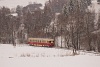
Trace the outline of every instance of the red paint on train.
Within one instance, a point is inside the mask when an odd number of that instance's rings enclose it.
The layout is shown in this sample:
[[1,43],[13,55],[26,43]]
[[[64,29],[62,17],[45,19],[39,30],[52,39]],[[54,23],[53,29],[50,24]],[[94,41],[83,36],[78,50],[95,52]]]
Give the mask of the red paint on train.
[[53,47],[54,45],[54,43],[44,43],[32,42],[28,42],[28,44],[30,44],[32,46],[41,46],[39,45],[44,46]]

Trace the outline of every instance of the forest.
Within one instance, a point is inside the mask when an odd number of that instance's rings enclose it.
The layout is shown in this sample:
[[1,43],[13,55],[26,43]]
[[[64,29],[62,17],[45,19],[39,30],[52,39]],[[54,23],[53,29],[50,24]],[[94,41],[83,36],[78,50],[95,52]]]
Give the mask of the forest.
[[[3,6],[4,7],[0,7],[0,43],[9,44],[15,43],[15,39],[18,39],[20,43],[25,43],[27,42],[27,38],[31,37],[40,38],[54,38],[54,39],[59,36],[64,37],[66,45],[65,49],[66,48],[68,48],[72,47],[76,50],[84,49],[87,50],[91,51],[92,50],[99,52],[100,52],[100,19],[99,15],[100,9],[99,10],[96,14],[95,11],[96,10],[91,10],[96,8],[92,8],[93,6],[93,2],[92,4],[91,0],[50,0],[46,2],[44,8],[43,5],[40,3],[30,3],[26,6],[22,7],[23,6],[19,5],[15,8],[11,9],[7,7]],[[97,5],[99,2],[99,0],[98,1]],[[61,47],[62,49],[62,46]]]

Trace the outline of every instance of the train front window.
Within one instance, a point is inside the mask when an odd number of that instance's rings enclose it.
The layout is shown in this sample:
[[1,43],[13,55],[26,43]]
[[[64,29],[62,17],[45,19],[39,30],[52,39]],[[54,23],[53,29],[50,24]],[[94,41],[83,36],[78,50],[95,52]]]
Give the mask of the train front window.
[[51,42],[54,43],[54,41]]
[[51,43],[51,41],[48,42]]

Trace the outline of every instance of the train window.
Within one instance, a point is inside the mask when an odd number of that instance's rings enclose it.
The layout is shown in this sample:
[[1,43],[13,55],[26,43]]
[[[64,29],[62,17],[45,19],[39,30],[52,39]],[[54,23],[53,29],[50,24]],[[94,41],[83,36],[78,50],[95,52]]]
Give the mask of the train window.
[[54,43],[54,41],[51,42]]
[[53,43],[53,41],[50,42]]
[[43,39],[42,42],[44,42]]
[[37,40],[34,41],[37,42]]
[[48,42],[51,43],[51,41]]
[[34,41],[37,42],[37,40]]
[[54,43],[54,41],[51,41],[51,43]]
[[32,41],[35,42],[35,40]]
[[44,40],[42,40],[42,42],[47,42]]
[[39,40],[36,41],[39,42]]
[[41,44],[41,39],[40,42]]
[[48,43],[54,43],[54,41],[48,41]]

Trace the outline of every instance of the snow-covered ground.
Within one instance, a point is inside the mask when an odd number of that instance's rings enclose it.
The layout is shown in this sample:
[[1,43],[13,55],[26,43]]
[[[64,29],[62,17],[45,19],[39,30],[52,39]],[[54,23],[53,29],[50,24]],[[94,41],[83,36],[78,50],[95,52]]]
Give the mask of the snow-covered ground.
[[79,51],[77,52],[79,55],[72,56],[72,50],[62,49],[55,48],[39,47],[28,46],[24,45],[23,47],[23,45],[17,46],[15,47],[9,44],[0,44],[0,67],[100,67],[100,56],[99,56],[100,54],[98,54],[91,52],[92,53],[80,51],[79,53]]

